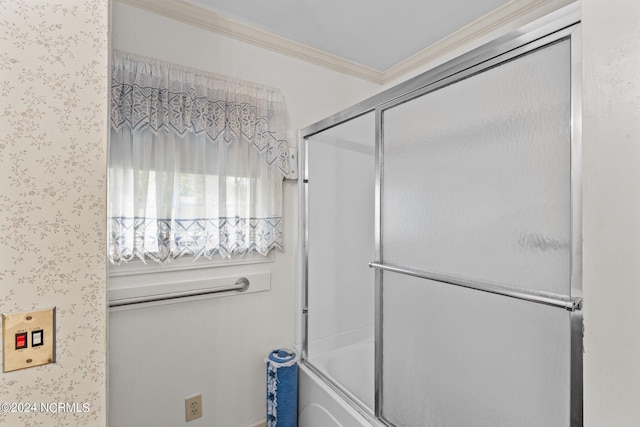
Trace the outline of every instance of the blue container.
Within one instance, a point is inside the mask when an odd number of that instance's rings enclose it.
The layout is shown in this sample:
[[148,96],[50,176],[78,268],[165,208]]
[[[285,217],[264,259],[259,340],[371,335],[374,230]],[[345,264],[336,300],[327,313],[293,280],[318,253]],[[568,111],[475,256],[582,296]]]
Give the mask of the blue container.
[[297,427],[297,358],[293,351],[285,349],[279,349],[271,352],[266,360],[267,370],[267,427]]

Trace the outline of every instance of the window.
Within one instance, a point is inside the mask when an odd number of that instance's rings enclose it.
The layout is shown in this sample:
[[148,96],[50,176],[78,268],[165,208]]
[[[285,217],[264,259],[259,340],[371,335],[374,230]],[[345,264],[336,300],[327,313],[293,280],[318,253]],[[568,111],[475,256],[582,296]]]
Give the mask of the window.
[[274,249],[282,249],[282,178],[289,171],[287,141],[281,138],[287,131],[284,101],[278,90],[116,51],[113,59],[111,125],[109,164],[109,260],[116,265],[136,259],[164,264],[174,262],[179,258],[246,259],[253,254],[267,255]]

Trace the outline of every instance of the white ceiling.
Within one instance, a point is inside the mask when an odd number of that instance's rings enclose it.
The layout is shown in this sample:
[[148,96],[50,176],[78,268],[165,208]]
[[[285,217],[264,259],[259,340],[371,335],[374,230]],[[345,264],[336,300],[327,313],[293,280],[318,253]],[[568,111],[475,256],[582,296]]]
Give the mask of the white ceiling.
[[508,2],[508,0],[273,0],[188,0],[193,4],[280,36],[293,40],[339,57],[383,72],[477,19]]

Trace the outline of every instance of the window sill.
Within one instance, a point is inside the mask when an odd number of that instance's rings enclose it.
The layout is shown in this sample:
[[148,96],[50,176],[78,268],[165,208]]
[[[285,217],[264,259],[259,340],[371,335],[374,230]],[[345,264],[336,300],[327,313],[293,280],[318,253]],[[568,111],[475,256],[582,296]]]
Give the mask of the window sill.
[[[108,288],[108,300],[112,311],[181,302],[188,300],[237,295],[270,290],[270,273],[257,271],[265,269],[249,267],[274,262],[275,256],[272,251],[267,257],[252,254],[233,260],[220,259],[212,260],[200,260],[180,259],[168,265],[161,265],[151,261],[145,264],[140,261],[133,261],[126,264],[108,266],[109,283]],[[236,284],[242,278],[249,279],[249,287],[245,290],[238,290]]]
[[180,258],[168,264],[159,264],[150,260],[144,263],[138,259],[118,265],[113,265],[108,262],[108,275],[110,278],[115,277],[162,273],[167,272],[216,268],[247,264],[266,263],[273,262],[275,257],[273,249],[267,256],[256,254],[248,254],[234,257],[233,259],[216,258],[212,260],[205,258],[200,258],[195,261],[189,258]]

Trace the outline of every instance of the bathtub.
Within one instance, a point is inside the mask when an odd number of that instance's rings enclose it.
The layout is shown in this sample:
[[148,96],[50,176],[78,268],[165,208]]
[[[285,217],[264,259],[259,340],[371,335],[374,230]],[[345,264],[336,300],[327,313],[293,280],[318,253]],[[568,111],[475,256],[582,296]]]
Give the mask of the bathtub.
[[[364,407],[373,408],[374,390],[373,341],[365,341],[318,355],[308,362],[301,362],[299,372],[299,427],[358,427],[378,425],[367,411],[361,408],[355,408],[347,402],[348,399]],[[344,393],[329,385],[317,372],[321,372],[326,378],[343,386],[349,393]]]

